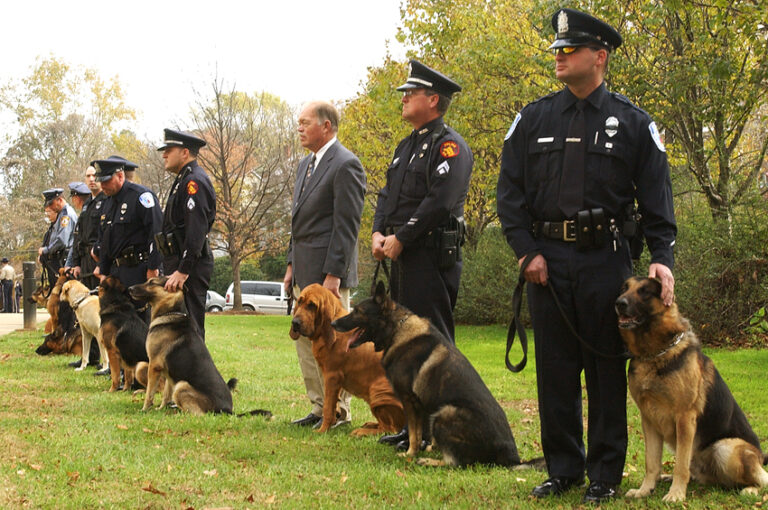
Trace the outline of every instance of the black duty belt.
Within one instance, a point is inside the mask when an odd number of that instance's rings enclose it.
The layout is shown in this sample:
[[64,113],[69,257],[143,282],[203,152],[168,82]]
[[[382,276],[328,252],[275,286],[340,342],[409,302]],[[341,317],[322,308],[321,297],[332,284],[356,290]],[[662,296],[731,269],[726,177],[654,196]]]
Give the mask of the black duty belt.
[[148,252],[140,252],[130,255],[122,256],[118,257],[114,260],[114,264],[118,267],[135,267],[143,262],[148,260],[149,256]]
[[535,237],[541,237],[569,242],[576,242],[576,222],[573,220],[566,220],[564,221],[555,222],[543,221],[537,221],[533,223],[533,232]]

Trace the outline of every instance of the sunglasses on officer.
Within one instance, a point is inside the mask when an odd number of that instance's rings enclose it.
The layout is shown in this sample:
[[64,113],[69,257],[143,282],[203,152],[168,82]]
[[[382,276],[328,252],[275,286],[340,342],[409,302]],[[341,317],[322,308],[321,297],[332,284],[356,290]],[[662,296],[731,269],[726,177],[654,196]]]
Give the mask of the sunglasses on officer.
[[605,48],[601,48],[587,45],[585,46],[566,46],[558,48],[553,49],[554,56],[560,53],[567,55],[569,55],[575,52],[581,48],[588,48],[594,51],[598,51]]

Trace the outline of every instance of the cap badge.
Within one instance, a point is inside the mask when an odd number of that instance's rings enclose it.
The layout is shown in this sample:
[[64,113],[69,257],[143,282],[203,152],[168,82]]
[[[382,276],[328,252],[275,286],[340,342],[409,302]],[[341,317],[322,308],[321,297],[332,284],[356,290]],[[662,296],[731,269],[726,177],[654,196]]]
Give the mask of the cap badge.
[[557,19],[558,33],[561,34],[565,33],[569,31],[569,27],[567,14],[565,11],[561,10],[559,14]]
[[617,118],[613,116],[606,118],[605,125],[605,131],[608,136],[612,137],[616,135],[619,124],[619,122]]

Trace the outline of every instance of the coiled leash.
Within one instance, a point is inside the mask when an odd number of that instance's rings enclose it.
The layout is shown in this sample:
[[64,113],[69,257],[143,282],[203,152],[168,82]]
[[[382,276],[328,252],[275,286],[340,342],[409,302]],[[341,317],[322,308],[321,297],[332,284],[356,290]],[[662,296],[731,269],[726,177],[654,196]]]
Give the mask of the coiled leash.
[[[526,256],[520,268],[518,284],[515,289],[513,296],[513,317],[508,329],[505,360],[507,369],[515,373],[522,371],[527,363],[528,342],[526,333],[520,317],[522,305],[523,292],[526,281],[524,275],[525,270],[531,261],[542,252],[534,251]],[[631,359],[629,353],[625,350],[620,353],[604,353],[596,349],[580,336],[568,318],[559,300],[551,282],[547,286],[554,302],[563,320],[572,334],[578,339],[582,346],[597,356],[602,358]],[[509,353],[515,338],[515,332],[520,338],[520,342],[523,353],[523,359],[516,365],[512,365],[509,359]]]

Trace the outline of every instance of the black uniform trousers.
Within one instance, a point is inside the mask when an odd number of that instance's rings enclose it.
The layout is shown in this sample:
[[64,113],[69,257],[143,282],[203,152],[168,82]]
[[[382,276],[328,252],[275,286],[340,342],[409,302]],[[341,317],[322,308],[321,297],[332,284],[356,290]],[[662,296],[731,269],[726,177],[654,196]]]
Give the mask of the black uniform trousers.
[[2,292],[3,302],[2,300],[3,308],[3,312],[8,313],[13,313],[14,309],[13,295],[14,282],[11,280],[2,280]]
[[[209,248],[206,253],[198,259],[184,284],[183,290],[185,303],[189,317],[197,327],[204,341],[205,339],[205,308],[206,296],[213,270],[213,258]],[[172,274],[178,267],[178,257],[174,256],[164,258],[163,266],[166,275]]]
[[[142,262],[137,265],[132,267],[125,265],[118,266],[113,263],[110,272],[111,275],[117,277],[127,290],[131,286],[143,283],[147,281],[146,275],[148,268],[147,262]],[[145,323],[149,325],[151,317],[151,311],[149,307],[145,307],[145,303],[135,301],[132,297],[131,300],[137,310],[138,314]],[[146,308],[142,311],[138,311],[144,308]]]
[[[622,357],[601,357],[586,349],[570,331],[557,308],[548,289],[542,285],[528,284],[528,302],[532,317],[535,339],[535,352],[542,445],[550,476],[582,479],[585,472],[591,481],[617,484],[621,482],[627,447],[626,385],[626,359]],[[547,262],[549,285],[553,286],[568,319],[582,338],[598,351],[607,354],[624,353],[624,347],[618,329],[614,304],[624,280],[633,274],[627,241],[615,253],[610,242],[605,247],[582,251],[576,250],[575,243],[538,239],[538,246]],[[588,401],[587,453],[585,457],[583,437],[581,371],[585,377]]]
[[437,252],[434,248],[422,246],[406,246],[396,261],[392,265],[390,288],[393,300],[404,306],[417,315],[429,319],[432,323],[451,343],[455,343],[453,312],[456,304],[463,262],[457,262],[451,269],[441,270],[437,267]]
[[80,260],[81,274],[87,274],[90,276],[81,277],[81,282],[90,289],[95,289],[99,284],[99,278],[92,274],[94,270],[99,264],[95,261],[94,261],[90,254],[91,247],[87,247],[87,252],[82,255]]

